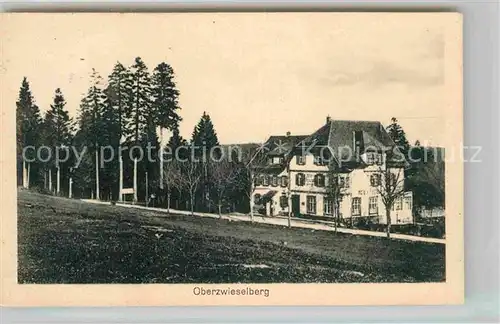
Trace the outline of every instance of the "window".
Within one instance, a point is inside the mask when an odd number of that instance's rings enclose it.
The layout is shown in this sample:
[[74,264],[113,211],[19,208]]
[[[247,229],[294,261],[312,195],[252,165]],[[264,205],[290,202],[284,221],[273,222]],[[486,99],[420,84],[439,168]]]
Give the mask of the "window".
[[317,165],[323,166],[328,164],[327,161],[327,159],[321,155],[315,155],[314,158],[314,164]]
[[379,174],[372,174],[370,177],[370,185],[373,187],[378,187],[381,183],[381,175]]
[[299,186],[304,186],[305,184],[305,175],[302,173],[297,173],[296,176],[296,185]]
[[402,198],[400,197],[396,199],[395,202],[395,209],[398,210],[402,210]]
[[379,165],[382,164],[382,155],[378,153],[370,152],[371,153],[367,153],[367,159],[366,163],[370,165],[375,164]]
[[288,205],[288,199],[286,195],[284,194],[283,193],[280,197],[280,207],[282,208],[286,208]]
[[288,185],[288,177],[286,176],[281,176],[281,186],[283,187],[287,187]]
[[260,204],[261,196],[261,195],[257,193],[257,194],[254,195],[254,203],[256,204]]
[[324,187],[325,185],[325,176],[322,174],[316,174],[314,177],[314,182],[315,186],[320,187]]
[[260,176],[256,176],[254,180],[254,182],[255,186],[259,186],[262,185],[262,177]]
[[335,174],[328,174],[328,175],[325,179],[325,186],[334,186],[339,183],[339,177]]
[[357,216],[361,215],[361,198],[359,197],[356,197],[352,198],[352,214],[353,216]]
[[346,176],[339,176],[339,184],[341,188],[349,188],[350,186],[350,179],[349,175],[344,175]]
[[332,216],[333,214],[333,199],[331,198],[325,197],[323,201],[324,201],[324,215],[327,216]]
[[278,177],[277,175],[273,175],[271,181],[271,185],[274,187],[278,186]]
[[316,197],[314,196],[307,196],[307,214],[312,214],[312,215],[316,214]]
[[267,175],[263,175],[262,178],[262,185],[265,186],[269,186],[269,176]]
[[284,160],[283,157],[272,157],[270,158],[269,159],[269,164],[279,164],[283,163]]
[[412,210],[412,197],[405,197],[404,200],[405,205],[405,209],[410,210]]
[[301,155],[297,155],[296,158],[296,164],[299,165],[305,165],[305,156]]
[[370,197],[369,200],[369,214],[372,215],[378,215],[378,197],[374,196],[376,197]]

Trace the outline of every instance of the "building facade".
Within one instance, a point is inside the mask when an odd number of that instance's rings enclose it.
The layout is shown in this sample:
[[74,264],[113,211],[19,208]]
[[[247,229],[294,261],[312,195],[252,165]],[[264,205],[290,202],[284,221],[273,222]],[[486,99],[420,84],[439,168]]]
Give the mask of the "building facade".
[[294,216],[311,216],[334,217],[338,210],[340,220],[355,222],[364,219],[373,223],[387,224],[386,204],[389,200],[393,201],[390,215],[392,224],[407,224],[413,222],[412,203],[412,192],[404,192],[404,170],[406,162],[385,130],[379,122],[363,121],[341,121],[327,119],[326,124],[309,136],[273,136],[265,143],[269,148],[267,163],[256,176],[254,198],[259,212],[269,216],[286,215],[290,212]]

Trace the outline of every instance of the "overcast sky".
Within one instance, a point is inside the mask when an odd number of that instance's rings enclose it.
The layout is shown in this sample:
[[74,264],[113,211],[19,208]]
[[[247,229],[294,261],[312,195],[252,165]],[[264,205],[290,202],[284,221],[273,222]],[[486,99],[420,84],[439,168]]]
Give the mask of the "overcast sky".
[[268,14],[252,15],[246,14],[222,15],[208,14],[187,14],[127,16],[62,15],[45,20],[44,15],[34,15],[29,19],[6,22],[2,50],[3,102],[14,107],[23,75],[28,78],[37,103],[44,112],[49,108],[56,88],[61,88],[71,115],[75,118],[82,94],[88,89],[90,71],[93,67],[103,76],[107,76],[116,62],[131,65],[136,56],[141,56],[151,71],[160,62],[168,62],[175,70],[182,111],[181,135],[188,138],[204,110],[210,113],[221,143],[261,142],[271,135],[280,135],[289,131],[293,134],[310,134],[323,124],[327,115],[337,119],[379,120],[386,126],[393,116],[399,119],[411,142],[418,140],[439,146],[444,140],[443,129],[445,94],[444,60],[445,56],[445,39],[439,17],[423,14],[389,15],[349,14]]

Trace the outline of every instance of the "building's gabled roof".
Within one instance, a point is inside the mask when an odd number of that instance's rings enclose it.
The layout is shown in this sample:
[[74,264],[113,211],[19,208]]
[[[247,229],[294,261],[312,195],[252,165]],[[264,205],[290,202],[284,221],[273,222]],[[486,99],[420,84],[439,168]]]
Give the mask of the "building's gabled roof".
[[346,164],[350,164],[358,167],[362,165],[362,161],[356,158],[354,143],[355,132],[361,135],[362,148],[360,154],[364,153],[368,149],[380,151],[386,151],[391,150],[396,146],[380,122],[376,121],[337,120],[327,120],[326,124],[321,127],[316,131],[301,142],[295,147],[302,147],[303,144],[306,148],[316,148],[327,147],[334,157],[337,162],[341,161]]
[[266,141],[265,146],[266,151],[268,156],[283,156],[290,152],[293,148],[296,145],[307,137],[307,135],[287,135],[283,136],[272,136]]
[[282,173],[286,168],[286,167],[285,163],[281,163],[277,164],[269,164],[262,167],[259,171],[260,173],[265,174],[274,175],[278,175]]

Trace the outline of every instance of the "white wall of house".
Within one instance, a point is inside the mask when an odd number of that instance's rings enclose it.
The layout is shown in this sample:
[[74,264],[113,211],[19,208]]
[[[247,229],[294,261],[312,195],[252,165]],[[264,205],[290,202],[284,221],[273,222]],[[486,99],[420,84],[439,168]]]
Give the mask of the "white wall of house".
[[[259,195],[262,197],[271,191],[276,191],[271,201],[266,204],[266,215],[271,215],[271,214],[275,216],[280,214],[284,215],[288,214],[288,207],[282,208],[280,202],[280,198],[283,194],[287,196],[288,186],[282,186],[281,179],[282,176],[288,176],[286,170],[277,175],[278,181],[278,185],[275,187],[270,179],[268,186],[260,185],[255,186],[254,195]],[[271,208],[274,210],[271,213]],[[270,178],[273,176],[270,174]]]
[[[340,206],[341,217],[347,219],[351,217],[372,217],[379,223],[386,224],[386,218],[385,207],[380,194],[376,187],[371,186],[370,178],[371,174],[382,171],[385,165],[372,165],[362,169],[356,169],[347,174],[343,174],[344,180],[347,184],[344,190],[344,196]],[[291,194],[300,196],[300,213],[322,216],[332,216],[325,208],[325,195],[326,191],[324,187],[317,187],[314,183],[314,176],[320,174],[327,175],[328,167],[314,164],[314,158],[312,154],[309,154],[304,157],[305,164],[298,164],[296,158],[293,158],[290,163]],[[391,224],[406,224],[413,222],[412,211],[412,200],[411,191],[399,199],[391,212]],[[296,174],[303,173],[305,177],[305,185],[299,186],[296,181]],[[352,213],[353,209],[353,197],[359,205],[359,213]],[[395,169],[393,173],[402,175],[405,171],[402,169]]]

